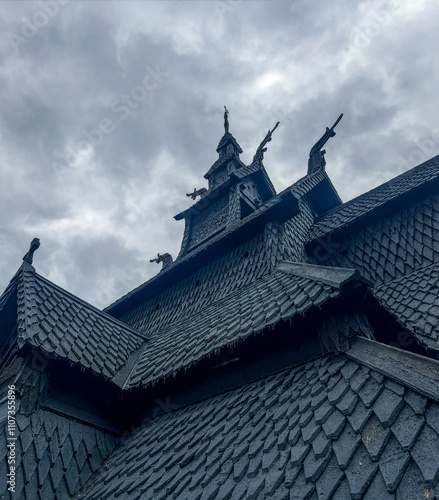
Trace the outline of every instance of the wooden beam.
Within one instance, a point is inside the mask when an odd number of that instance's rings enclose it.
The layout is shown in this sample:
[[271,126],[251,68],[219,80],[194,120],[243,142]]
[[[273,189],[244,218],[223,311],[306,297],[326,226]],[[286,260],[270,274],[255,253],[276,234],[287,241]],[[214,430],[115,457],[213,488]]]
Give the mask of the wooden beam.
[[421,355],[412,353],[398,348],[389,346],[372,340],[357,337],[351,341],[351,347],[345,354],[350,358],[382,374],[423,395],[436,401],[439,401],[439,361],[434,360]]

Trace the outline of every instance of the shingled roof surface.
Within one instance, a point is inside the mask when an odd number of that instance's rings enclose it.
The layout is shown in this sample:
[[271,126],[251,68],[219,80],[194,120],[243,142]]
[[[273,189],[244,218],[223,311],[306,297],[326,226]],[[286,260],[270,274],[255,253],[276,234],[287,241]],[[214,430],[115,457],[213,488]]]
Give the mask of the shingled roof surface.
[[390,312],[411,332],[423,343],[429,339],[435,342],[427,344],[439,351],[439,328],[438,324],[439,310],[439,263],[431,265],[377,287],[374,292],[382,306]]
[[[156,276],[115,302],[102,312],[35,273],[30,254],[0,299],[0,311],[7,324],[4,332],[18,344],[7,345],[7,377],[0,380],[2,392],[21,369],[27,394],[17,385],[17,489],[19,498],[134,499],[216,500],[261,499],[322,500],[407,500],[439,498],[439,363],[429,349],[439,347],[439,269],[438,264],[439,156],[343,205],[324,168],[307,175],[277,196],[259,156],[247,167],[232,153],[222,155],[204,177],[209,176],[233,156],[239,167],[225,183],[176,217],[190,222],[197,212],[197,223],[212,236],[192,245],[191,226],[187,224],[179,257]],[[27,344],[86,369],[76,378],[69,372],[33,370],[33,380],[24,369],[31,362],[31,349],[18,350]],[[250,175],[265,202],[250,215],[241,212],[239,198],[227,195],[240,179]],[[390,338],[397,330],[386,311],[428,348],[420,355],[404,350],[406,338],[395,348],[370,339],[387,337],[381,331],[388,325]],[[120,430],[156,412],[154,383],[167,393],[170,407],[186,405],[145,422],[115,446]],[[240,342],[243,364],[221,363],[221,373],[202,360]],[[5,444],[7,420],[5,403],[0,410],[0,442]],[[89,389],[90,370],[104,377]],[[197,364],[191,372],[175,381],[170,378]],[[232,136],[226,132],[218,148],[230,140],[241,150]],[[228,222],[214,226],[218,209]],[[5,451],[0,472],[6,478],[7,459]],[[212,205],[220,191],[224,204]],[[99,409],[101,400],[115,412]],[[67,363],[57,363],[55,368],[70,370]],[[218,395],[219,387],[236,387]],[[299,357],[289,355],[304,345]],[[371,285],[377,302],[365,287]],[[1,498],[14,498],[6,492]]]
[[309,242],[347,226],[357,219],[366,215],[381,207],[402,195],[422,186],[425,186],[439,178],[439,157],[436,156],[430,160],[416,167],[364,194],[342,205],[325,216],[312,227],[309,237]]
[[145,339],[126,325],[62,289],[36,273],[31,266],[24,264],[18,284],[17,304],[18,318],[18,342],[20,347],[27,342],[33,346],[41,348],[45,353],[68,359],[72,363],[78,364],[110,379],[124,366],[130,355],[144,343]]
[[[137,290],[138,296],[143,292],[148,294],[146,298],[130,308],[124,313],[119,316],[120,320],[126,323],[136,330],[141,332],[150,337],[175,322],[198,313],[211,303],[258,279],[269,271],[269,263],[262,256],[260,250],[264,244],[264,235],[260,234],[243,245],[213,260],[184,279],[172,284],[163,290],[157,292],[154,278]],[[162,278],[159,274],[156,278]],[[131,294],[135,295],[136,291]],[[111,311],[111,307],[107,310]]]
[[[116,438],[102,431],[83,424],[71,419],[66,423],[66,419],[50,411],[40,410],[29,416],[19,413],[19,399],[16,406],[17,417],[16,422],[17,430],[16,434],[15,449],[16,482],[15,493],[6,492],[0,497],[5,500],[24,499],[36,499],[41,500],[70,498],[86,481],[113,449],[117,441]],[[0,448],[1,474],[2,484],[6,485],[6,476],[7,448],[9,433],[3,419],[7,412],[7,400],[2,404],[0,421],[2,428],[0,434]]]
[[[113,314],[136,330],[149,336],[173,323],[198,312],[209,304],[262,277],[282,260],[303,260],[304,253],[303,242],[312,221],[312,216],[305,210],[285,223],[270,222],[257,234],[233,249],[214,256],[202,266],[198,266],[198,251],[194,257],[190,254],[180,259],[153,278],[106,308],[107,313]],[[182,279],[178,273],[183,263],[188,264],[193,271]],[[164,289],[160,289],[160,280],[175,276],[175,280]]]
[[176,374],[181,368],[186,368],[224,346],[231,345],[282,320],[290,319],[297,314],[303,314],[313,306],[320,306],[329,299],[341,295],[341,281],[354,278],[354,270],[349,270],[321,268],[333,280],[327,284],[322,276],[312,279],[319,267],[287,262],[280,265],[279,269],[207,306],[197,313],[186,317],[184,321],[176,322],[155,334],[149,341],[135,369],[127,382],[126,388],[142,384],[146,385],[155,380]]
[[330,499],[405,500],[432,498],[439,479],[439,404],[342,355],[321,358],[161,416],[143,425],[127,438],[75,498],[93,500],[123,498],[129,500],[144,498],[193,500],[262,499],[326,500]]
[[[300,212],[283,223],[262,221],[261,228],[266,224],[265,229],[257,235],[253,236],[236,248],[213,257],[207,264],[199,268],[197,263],[214,244],[234,237],[239,230],[243,229],[257,219],[263,217],[290,195],[296,200],[323,181],[329,181],[326,172],[316,172],[303,178],[268,201],[237,225],[202,244],[193,251],[180,257],[157,275],[108,306],[105,310],[138,331],[148,336],[186,315],[192,314],[218,296],[230,293],[269,272],[271,268],[283,259],[309,261],[303,246],[313,222],[313,217],[307,204],[299,201]],[[169,279],[174,275],[176,280],[163,291],[157,285],[164,279]],[[192,265],[193,269],[190,277],[181,280],[181,269]]]

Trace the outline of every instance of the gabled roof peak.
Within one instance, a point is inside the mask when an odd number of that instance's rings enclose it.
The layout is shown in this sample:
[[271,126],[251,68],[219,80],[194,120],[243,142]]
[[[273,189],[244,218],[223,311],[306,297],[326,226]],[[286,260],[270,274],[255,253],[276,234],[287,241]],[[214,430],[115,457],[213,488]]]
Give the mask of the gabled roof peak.
[[229,125],[228,116],[229,112],[226,107],[225,105],[224,107],[225,110],[224,115],[224,128],[225,132],[222,138],[221,139],[216,151],[221,154],[220,151],[229,144],[229,142],[233,144],[240,155],[243,151],[232,134],[229,133]]
[[[220,141],[216,150],[219,155],[219,157],[204,176],[211,183],[212,177],[214,177],[216,172],[223,169],[230,160],[234,160],[238,164],[234,167],[237,168],[244,165],[239,158],[239,156],[243,151],[243,150],[235,138],[229,131],[228,110],[224,105],[225,112],[224,113],[224,128],[225,132]],[[208,187],[212,188],[211,185]]]
[[239,154],[243,153],[243,151],[241,147],[237,141],[234,137],[230,132],[226,132],[221,139],[216,150],[221,156],[221,151],[225,149],[229,144],[232,144],[236,149],[236,153]]
[[[139,349],[145,345],[147,338],[141,333],[114,317],[86,302],[39,275],[28,261],[24,261],[0,299],[0,311],[4,320],[6,314],[13,312],[17,324],[16,337],[17,344],[20,349],[27,345],[40,349],[45,356],[64,359],[85,369],[89,369],[111,381]],[[13,303],[8,299],[15,297]],[[119,376],[118,381],[122,387]]]

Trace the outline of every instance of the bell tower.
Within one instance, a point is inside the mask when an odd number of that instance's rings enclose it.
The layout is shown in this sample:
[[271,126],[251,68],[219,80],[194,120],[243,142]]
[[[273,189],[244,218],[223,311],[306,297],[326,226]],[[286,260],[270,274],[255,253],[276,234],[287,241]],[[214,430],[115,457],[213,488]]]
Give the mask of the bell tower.
[[194,193],[186,194],[194,199],[200,195],[199,200],[190,208],[175,216],[176,220],[185,219],[185,230],[179,258],[206,243],[217,235],[239,225],[243,219],[255,211],[276,194],[273,186],[263,166],[262,161],[265,144],[272,139],[270,130],[258,149],[251,165],[247,166],[242,162],[239,156],[243,151],[240,145],[229,131],[228,111],[225,106],[224,119],[224,126],[225,132],[217,147],[218,158],[204,176],[208,183],[208,188],[194,189]]

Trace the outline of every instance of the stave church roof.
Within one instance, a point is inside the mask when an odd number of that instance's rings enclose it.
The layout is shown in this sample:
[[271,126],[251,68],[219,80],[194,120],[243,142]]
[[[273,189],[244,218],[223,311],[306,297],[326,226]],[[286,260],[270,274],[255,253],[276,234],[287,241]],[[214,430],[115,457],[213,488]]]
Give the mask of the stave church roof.
[[[209,186],[192,192],[193,204],[175,217],[186,226],[180,252],[174,261],[167,253],[153,259],[164,267],[155,276],[101,311],[36,273],[32,248],[0,299],[1,391],[13,383],[17,390],[17,490],[13,497],[5,488],[1,498],[46,499],[238,499],[353,500],[435,498],[439,487],[439,291],[439,163],[438,156],[347,203],[342,202],[326,171],[323,146],[335,133],[333,125],[311,149],[308,174],[283,191],[277,194],[264,165],[264,154],[277,126],[266,135],[249,166],[240,159],[242,149],[229,130],[226,109],[225,132],[217,148],[218,157],[205,175]],[[9,434],[3,402],[0,438],[5,444]],[[7,448],[2,446],[2,474],[6,485]]]

